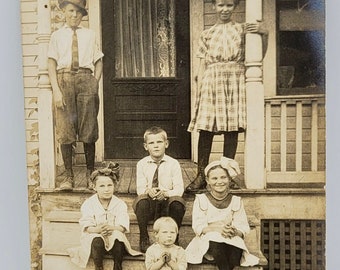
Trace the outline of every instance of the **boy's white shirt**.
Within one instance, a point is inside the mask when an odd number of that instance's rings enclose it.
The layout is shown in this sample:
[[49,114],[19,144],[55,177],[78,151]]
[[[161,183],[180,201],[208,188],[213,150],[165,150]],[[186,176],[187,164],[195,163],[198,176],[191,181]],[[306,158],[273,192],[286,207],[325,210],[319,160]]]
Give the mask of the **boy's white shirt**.
[[[164,191],[166,191],[169,197],[174,196],[182,196],[184,191],[184,186],[181,169],[179,162],[175,159],[165,154],[162,159],[163,161],[159,168],[158,173],[159,188]],[[140,195],[144,194],[148,189],[152,188],[152,182],[155,171],[157,166],[151,156],[147,156],[141,160],[137,163],[137,176],[136,180],[137,190],[137,194]]]
[[[73,30],[66,24],[58,30],[52,33],[51,38],[49,45],[48,52],[48,58],[54,59],[57,63],[57,70],[64,68],[70,68],[72,59],[72,42]],[[79,26],[78,27],[76,33],[77,33],[78,43],[79,66],[83,68],[88,68],[94,71],[94,64],[100,59],[104,56],[104,55],[100,49],[97,41],[95,32],[93,30]]]

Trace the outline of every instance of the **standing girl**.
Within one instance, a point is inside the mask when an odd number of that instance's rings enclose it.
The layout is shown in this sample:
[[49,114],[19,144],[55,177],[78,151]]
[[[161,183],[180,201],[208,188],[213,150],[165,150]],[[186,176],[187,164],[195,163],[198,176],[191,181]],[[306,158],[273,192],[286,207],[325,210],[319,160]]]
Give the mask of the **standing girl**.
[[94,190],[98,192],[86,200],[81,207],[81,217],[79,221],[82,230],[80,247],[68,249],[72,262],[85,269],[91,255],[95,265],[95,270],[103,270],[103,259],[104,255],[109,255],[113,257],[114,263],[113,270],[118,270],[122,269],[122,264],[123,256],[128,253],[134,256],[142,254],[132,249],[125,235],[129,230],[129,216],[127,210],[127,205],[120,199],[113,195],[114,191],[114,187],[117,179],[117,169],[111,162],[107,168],[94,171],[91,176],[94,186]]
[[232,21],[232,14],[240,0],[212,0],[217,19],[216,24],[209,29],[203,31],[200,37],[197,56],[200,58],[200,63],[197,77],[198,91],[195,107],[195,112],[187,130],[191,132],[195,130],[199,130],[198,153],[198,170],[197,175],[190,185],[186,188],[186,192],[196,192],[206,187],[206,183],[204,173],[204,168],[208,164],[213,138],[215,134],[224,134],[224,141],[223,156],[234,160],[238,142],[238,132],[244,132],[246,125],[246,104],[245,81],[245,68],[244,64],[245,52],[245,33],[260,33],[267,37],[267,31],[263,29],[261,23],[250,23],[242,24]]

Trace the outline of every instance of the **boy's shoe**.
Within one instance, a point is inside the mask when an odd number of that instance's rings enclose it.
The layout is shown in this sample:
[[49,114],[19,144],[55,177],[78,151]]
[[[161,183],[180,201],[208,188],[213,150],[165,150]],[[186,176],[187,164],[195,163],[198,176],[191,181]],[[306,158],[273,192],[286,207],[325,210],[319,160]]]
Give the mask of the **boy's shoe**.
[[60,187],[59,187],[61,191],[72,191],[73,189],[73,177],[71,176],[66,176],[64,180],[60,185]]
[[150,242],[148,237],[144,238],[141,238],[140,241],[140,251],[143,253],[145,253],[149,246],[150,246]]

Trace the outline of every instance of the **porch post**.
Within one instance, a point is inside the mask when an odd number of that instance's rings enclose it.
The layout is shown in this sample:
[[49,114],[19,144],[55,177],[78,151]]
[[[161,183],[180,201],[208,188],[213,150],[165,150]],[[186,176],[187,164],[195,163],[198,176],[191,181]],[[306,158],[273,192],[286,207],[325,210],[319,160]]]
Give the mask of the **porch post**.
[[38,20],[38,35],[37,39],[39,48],[38,61],[39,59],[38,74],[38,107],[39,139],[39,158],[40,180],[40,188],[54,188],[55,184],[55,150],[53,122],[52,103],[52,93],[48,75],[47,62],[47,53],[51,30],[51,19],[50,12],[51,14],[50,0],[37,0]]
[[[246,87],[247,109],[247,126],[245,140],[245,180],[247,188],[254,189],[263,189],[265,186],[264,149],[264,88],[262,80],[262,37],[258,34],[246,34],[245,60],[246,68]],[[246,22],[254,22],[262,20],[262,0],[246,0]]]

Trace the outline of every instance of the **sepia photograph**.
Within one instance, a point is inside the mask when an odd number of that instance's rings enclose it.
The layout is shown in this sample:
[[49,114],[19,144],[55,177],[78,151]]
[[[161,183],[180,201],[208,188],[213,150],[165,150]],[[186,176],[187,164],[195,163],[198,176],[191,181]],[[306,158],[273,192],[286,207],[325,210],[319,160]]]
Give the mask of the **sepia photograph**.
[[24,123],[25,165],[27,196],[30,270],[188,269],[197,270],[321,270],[326,269],[326,104],[326,0],[20,0],[20,28]]

